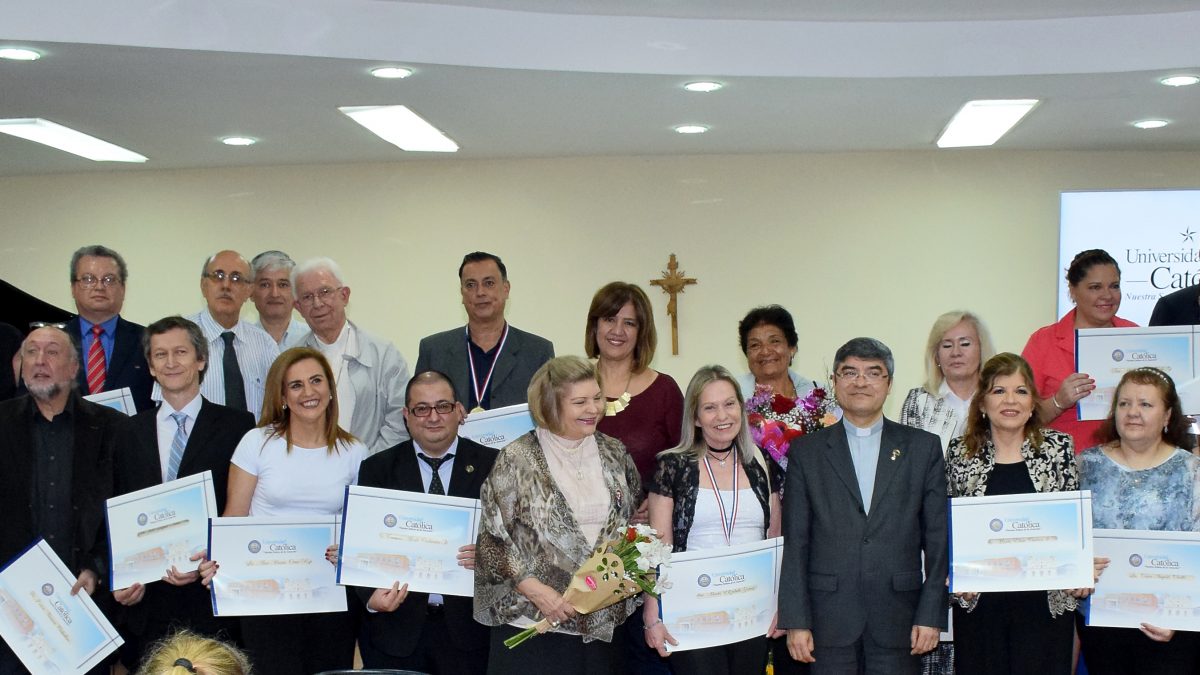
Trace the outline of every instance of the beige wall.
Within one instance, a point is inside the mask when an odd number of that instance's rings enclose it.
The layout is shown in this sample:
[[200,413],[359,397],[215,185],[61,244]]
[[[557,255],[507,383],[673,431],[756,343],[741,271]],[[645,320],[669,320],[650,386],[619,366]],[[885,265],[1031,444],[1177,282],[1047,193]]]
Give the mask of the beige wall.
[[1053,320],[1060,190],[1200,186],[1200,153],[1021,153],[988,150],[896,153],[591,158],[493,161],[430,160],[388,164],[98,173],[0,179],[0,217],[6,237],[0,255],[0,277],[69,309],[68,262],[76,246],[103,242],[123,253],[132,268],[124,315],[139,322],[200,309],[199,271],[206,254],[228,246],[249,254],[280,247],[298,260],[324,254],[342,263],[352,290],[350,317],[365,328],[392,339],[412,363],[420,336],[464,323],[454,272],[464,251],[491,250],[506,259],[513,288],[507,315],[513,324],[553,339],[558,353],[582,353],[582,327],[591,294],[603,283],[617,279],[644,283],[660,274],[671,251],[698,282],[680,300],[680,356],[671,356],[665,294],[651,288],[661,339],[655,365],[685,385],[693,369],[711,361],[746,370],[736,339],[736,322],[751,306],[778,301],[796,316],[801,339],[797,370],[822,377],[838,345],[854,335],[874,335],[889,344],[897,356],[897,376],[889,411],[894,414],[905,391],[921,381],[921,353],[928,328],[936,314],[955,307],[973,308],[989,323],[999,349],[1019,351],[1030,331]]

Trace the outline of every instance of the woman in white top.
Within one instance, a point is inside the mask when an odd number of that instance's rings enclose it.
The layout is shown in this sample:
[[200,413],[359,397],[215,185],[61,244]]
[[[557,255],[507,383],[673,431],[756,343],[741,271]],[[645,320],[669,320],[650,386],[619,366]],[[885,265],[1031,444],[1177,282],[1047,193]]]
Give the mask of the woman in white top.
[[[649,500],[650,524],[675,551],[702,550],[762,540],[780,534],[779,468],[767,460],[753,443],[743,412],[744,401],[736,381],[723,366],[702,367],[693,377],[686,391],[680,445],[660,454]],[[766,635],[727,645],[675,653],[670,659],[674,674],[708,673],[732,675],[763,672],[767,659]],[[647,645],[666,657],[666,644],[676,642],[658,616],[658,602],[648,596],[643,612]]]
[[[279,517],[340,514],[346,486],[357,481],[359,465],[366,455],[366,447],[338,425],[337,394],[330,365],[320,353],[308,348],[291,348],[278,357],[268,373],[262,417],[258,427],[245,434],[231,460],[227,502],[223,516]],[[316,614],[242,617],[242,640],[254,660],[256,673],[288,675],[352,667],[356,628],[350,612]],[[215,560],[201,564],[201,573],[207,584],[219,566]]]

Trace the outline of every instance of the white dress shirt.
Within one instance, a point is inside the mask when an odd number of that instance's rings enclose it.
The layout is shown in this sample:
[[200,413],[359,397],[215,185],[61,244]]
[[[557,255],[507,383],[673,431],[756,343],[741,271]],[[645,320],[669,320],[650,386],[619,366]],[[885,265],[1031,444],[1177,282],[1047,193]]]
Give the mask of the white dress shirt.
[[175,410],[167,401],[163,400],[156,414],[158,451],[160,463],[162,482],[167,482],[169,465],[172,445],[179,426],[171,415],[177,412],[181,412],[188,416],[184,424],[186,434],[190,437],[202,405],[202,396],[198,394],[180,410]]

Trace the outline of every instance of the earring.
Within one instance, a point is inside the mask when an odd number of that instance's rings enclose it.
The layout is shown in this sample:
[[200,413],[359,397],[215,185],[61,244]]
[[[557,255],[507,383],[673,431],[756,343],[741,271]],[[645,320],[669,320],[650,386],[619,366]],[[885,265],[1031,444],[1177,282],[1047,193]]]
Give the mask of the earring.
[[283,404],[282,405],[282,409],[285,411],[287,411],[288,407],[286,403],[285,403]]

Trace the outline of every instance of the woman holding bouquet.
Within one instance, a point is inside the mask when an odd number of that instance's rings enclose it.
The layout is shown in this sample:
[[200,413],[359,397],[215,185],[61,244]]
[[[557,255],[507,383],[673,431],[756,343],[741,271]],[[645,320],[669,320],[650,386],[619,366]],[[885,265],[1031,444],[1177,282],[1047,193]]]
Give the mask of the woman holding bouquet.
[[[1188,443],[1189,420],[1181,412],[1181,403],[1172,379],[1160,369],[1147,367],[1127,371],[1118,384],[1110,413],[1098,433],[1103,444],[1086,450],[1078,456],[1081,489],[1092,490],[1092,515],[1094,528],[1173,531],[1200,531],[1200,459],[1183,449]],[[1144,622],[1139,629],[1078,626],[1084,657],[1091,675],[1108,675],[1134,672],[1157,675],[1193,674],[1200,671],[1200,655],[1196,632],[1172,631]]]
[[[621,441],[637,466],[643,485],[648,485],[653,474],[657,453],[678,444],[682,415],[683,397],[678,385],[670,376],[650,368],[656,348],[656,334],[651,303],[641,287],[623,282],[611,282],[597,291],[589,308],[585,332],[585,352],[591,358],[596,358],[598,378],[606,400],[604,416],[598,424],[598,430]],[[632,675],[667,675],[670,670],[656,652],[643,646],[641,613],[635,613],[625,625],[628,672]],[[643,501],[635,513],[633,523],[647,523],[647,502]]]
[[[595,549],[625,533],[640,499],[641,482],[633,460],[620,442],[595,430],[604,412],[604,399],[593,365],[578,357],[566,356],[549,360],[533,376],[527,394],[536,429],[503,447],[481,491],[482,515],[477,543],[475,582],[475,620],[493,627],[488,672],[496,674],[543,672],[616,675],[623,672],[622,651],[613,644],[625,619],[636,610],[636,596],[586,614],[579,614],[562,597],[576,571]],[[543,618],[550,622],[551,630],[511,650],[503,643]]]
[[[765,459],[753,442],[743,413],[744,402],[736,381],[723,366],[705,366],[693,376],[684,399],[684,419],[679,446],[660,454],[650,497],[650,524],[675,551],[701,550],[757,541],[780,534],[780,509],[777,466]],[[672,654],[670,659],[675,675],[762,673],[767,661],[766,635],[727,645]],[[658,600],[648,596],[643,611],[646,644],[667,656],[666,646],[676,642],[658,616]]]

